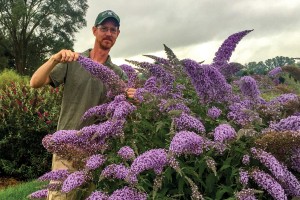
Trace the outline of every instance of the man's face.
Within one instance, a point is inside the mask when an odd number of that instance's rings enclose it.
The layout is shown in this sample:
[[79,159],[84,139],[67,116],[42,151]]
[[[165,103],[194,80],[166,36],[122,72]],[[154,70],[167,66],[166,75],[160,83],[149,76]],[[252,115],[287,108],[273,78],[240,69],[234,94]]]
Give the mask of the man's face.
[[102,24],[95,27],[93,27],[93,32],[96,38],[96,41],[99,45],[101,49],[105,50],[109,50],[114,44],[120,32],[119,28],[113,20],[107,19],[109,20],[105,20]]

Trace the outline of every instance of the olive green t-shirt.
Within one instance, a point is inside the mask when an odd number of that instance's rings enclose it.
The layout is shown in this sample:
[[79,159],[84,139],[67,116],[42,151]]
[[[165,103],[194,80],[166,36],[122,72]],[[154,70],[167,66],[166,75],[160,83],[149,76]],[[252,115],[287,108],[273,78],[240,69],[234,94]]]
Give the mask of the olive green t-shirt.
[[[51,83],[50,83],[53,87],[57,87],[62,84],[64,85],[62,102],[61,107],[57,130],[77,130],[85,126],[93,124],[95,121],[95,119],[90,119],[87,121],[81,121],[81,118],[85,111],[92,107],[102,104],[106,102],[106,90],[105,86],[101,80],[92,76],[89,72],[82,67],[78,62],[74,61],[69,63],[61,63],[54,67],[50,74]],[[113,64],[109,55],[107,61],[103,64],[113,70],[115,73],[119,75],[122,80],[126,79],[126,74],[117,65]],[[89,57],[89,53],[91,49],[90,49],[80,54],[86,57]]]

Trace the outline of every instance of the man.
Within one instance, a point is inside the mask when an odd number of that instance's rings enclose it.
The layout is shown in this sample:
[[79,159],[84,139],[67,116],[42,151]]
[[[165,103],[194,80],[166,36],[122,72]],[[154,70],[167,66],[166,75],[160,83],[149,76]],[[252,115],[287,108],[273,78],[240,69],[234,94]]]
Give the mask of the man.
[[[87,71],[76,61],[80,55],[78,53],[63,49],[50,57],[50,59],[41,66],[37,70],[33,75],[30,81],[30,86],[34,88],[38,88],[48,84],[54,87],[64,84],[63,96],[60,115],[57,130],[77,130],[94,122],[92,121],[82,122],[80,119],[86,110],[94,106],[102,104],[106,101],[106,89],[102,81],[94,77]],[[92,31],[95,37],[94,47],[93,49],[89,49],[81,54],[82,55],[90,58],[94,61],[103,64],[111,69],[123,79],[126,77],[123,71],[116,65],[112,63],[109,53],[116,41],[120,33],[120,17],[111,10],[108,10],[103,12],[99,13],[92,28]],[[52,170],[63,169],[75,170],[70,161],[63,160],[54,154],[52,164]],[[48,199],[79,199],[74,192],[66,195],[56,191],[54,192],[49,192]],[[133,98],[135,91],[134,87],[127,89],[127,95],[129,98]]]

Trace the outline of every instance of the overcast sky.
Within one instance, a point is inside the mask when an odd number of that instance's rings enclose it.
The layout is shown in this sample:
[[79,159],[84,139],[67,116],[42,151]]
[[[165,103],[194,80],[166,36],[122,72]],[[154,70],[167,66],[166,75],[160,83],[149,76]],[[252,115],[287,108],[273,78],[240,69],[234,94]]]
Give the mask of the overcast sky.
[[163,43],[172,49],[179,59],[190,58],[199,61],[205,60],[205,63],[210,63],[219,47],[226,38],[232,34],[244,30],[255,29],[241,40],[233,54],[230,61],[239,62],[243,64],[253,61],[261,61],[278,56],[296,57],[300,57],[300,0],[150,0],[88,0],[89,7],[86,15],[87,27],[82,29],[76,34],[75,51],[80,52],[92,47],[94,43],[94,38],[91,29],[99,12],[109,9],[117,13],[121,19],[121,32],[114,47],[112,49],[110,53],[114,63],[119,64],[126,63],[125,59],[130,59],[142,61],[148,61],[149,59],[143,56],[147,54],[165,57]]

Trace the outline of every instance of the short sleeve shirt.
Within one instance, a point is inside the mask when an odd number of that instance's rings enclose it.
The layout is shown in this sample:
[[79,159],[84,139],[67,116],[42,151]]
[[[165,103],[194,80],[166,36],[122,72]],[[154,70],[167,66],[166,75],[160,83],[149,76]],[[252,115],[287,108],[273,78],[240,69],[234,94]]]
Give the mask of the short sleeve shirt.
[[[101,80],[92,76],[89,72],[82,67],[78,62],[74,61],[69,63],[61,63],[55,66],[50,74],[51,83],[50,83],[53,87],[57,87],[62,84],[64,85],[62,102],[58,125],[57,130],[77,130],[85,126],[93,124],[95,121],[95,119],[90,119],[86,121],[82,121],[81,119],[86,110],[90,108],[104,103],[107,101],[106,96],[106,90],[105,86]],[[126,79],[126,75],[121,68],[111,62],[110,55],[104,65],[113,70],[122,80]],[[89,57],[90,49],[80,54],[84,56]]]

